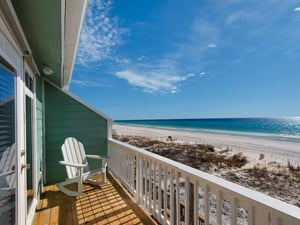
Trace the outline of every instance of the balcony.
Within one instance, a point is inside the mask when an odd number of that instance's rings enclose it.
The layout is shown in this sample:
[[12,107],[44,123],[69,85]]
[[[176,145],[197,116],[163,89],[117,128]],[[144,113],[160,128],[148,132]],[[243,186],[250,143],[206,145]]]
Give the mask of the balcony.
[[76,198],[69,197],[59,192],[56,186],[46,186],[42,195],[35,218],[34,225],[45,224],[152,224],[165,224],[225,225],[229,224],[250,225],[300,225],[300,208],[275,199],[261,193],[243,187],[163,157],[144,150],[112,139],[108,139],[108,153],[111,157],[109,164],[109,177],[108,182],[98,187],[88,185],[84,186],[84,195]]
[[116,225],[125,224],[146,224],[153,225],[157,223],[134,202],[130,196],[118,182],[110,174],[108,176],[107,182],[97,187],[89,185],[84,185],[84,195],[77,197],[73,197],[67,196],[60,192],[56,186],[54,185],[45,186],[37,209],[33,225],[57,224],[70,225],[89,225],[94,224],[101,225],[112,224]]

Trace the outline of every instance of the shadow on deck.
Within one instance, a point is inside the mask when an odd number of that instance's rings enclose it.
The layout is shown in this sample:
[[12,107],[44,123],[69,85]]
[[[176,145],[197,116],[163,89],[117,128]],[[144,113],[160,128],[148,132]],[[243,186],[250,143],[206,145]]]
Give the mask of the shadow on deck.
[[55,185],[45,186],[39,203],[37,208],[33,225],[57,224],[60,225],[90,225],[111,224],[115,225],[132,224],[156,224],[154,220],[141,209],[132,199],[119,183],[110,175],[109,175],[106,183],[99,186],[93,186],[86,184],[84,186],[84,194],[79,197],[70,197],[60,192]]

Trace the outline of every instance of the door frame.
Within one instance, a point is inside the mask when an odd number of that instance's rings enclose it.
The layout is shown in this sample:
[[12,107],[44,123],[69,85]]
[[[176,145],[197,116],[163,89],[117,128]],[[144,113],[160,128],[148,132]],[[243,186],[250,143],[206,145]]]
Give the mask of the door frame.
[[[26,99],[27,95],[31,100],[32,101],[31,110],[31,129],[32,141],[31,139],[32,145],[32,150],[31,148],[32,154],[32,163],[30,166],[32,170],[32,185],[33,197],[30,208],[28,210],[27,201],[27,191],[24,196],[26,205],[25,210],[26,220],[26,224],[30,224],[33,220],[34,215],[37,204],[37,163],[37,149],[36,142],[37,144],[36,135],[36,102],[35,89],[36,91],[35,77],[29,66],[24,61],[24,70],[23,74],[24,78],[24,114],[25,114],[24,118],[25,146],[25,164],[27,164],[26,159],[27,150],[26,147],[27,147],[26,142],[27,138],[26,131],[26,123],[27,125],[26,116]],[[32,90],[29,89],[26,85],[26,72],[31,79],[32,77]],[[24,179],[25,190],[27,190],[27,177],[25,174]]]

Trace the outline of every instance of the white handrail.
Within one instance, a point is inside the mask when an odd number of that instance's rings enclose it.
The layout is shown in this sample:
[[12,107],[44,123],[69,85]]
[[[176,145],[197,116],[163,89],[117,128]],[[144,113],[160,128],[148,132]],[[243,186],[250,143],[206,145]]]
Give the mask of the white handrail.
[[110,171],[114,173],[141,206],[147,210],[162,224],[177,224],[184,219],[185,224],[215,224],[224,224],[289,225],[300,225],[300,208],[276,199],[270,197],[262,193],[243,187],[239,185],[190,167],[175,161],[125,143],[113,139],[109,139],[108,144],[108,153],[111,158],[108,166]]

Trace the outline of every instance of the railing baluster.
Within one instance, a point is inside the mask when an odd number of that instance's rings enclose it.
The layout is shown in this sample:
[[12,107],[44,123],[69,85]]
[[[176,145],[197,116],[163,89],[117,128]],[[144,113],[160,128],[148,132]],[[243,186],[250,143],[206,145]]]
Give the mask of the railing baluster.
[[149,161],[149,210],[152,214],[153,212],[153,163],[151,159]]
[[128,160],[127,158],[128,162],[128,174],[129,178],[128,183],[128,187],[131,193],[132,191],[132,164],[131,153],[130,155],[129,151],[127,151],[128,157],[127,156]]
[[281,225],[282,223],[281,224],[281,219],[277,216],[273,214],[271,216],[271,222],[270,220],[271,223],[269,224],[276,225]]
[[179,225],[180,225],[181,220],[180,209],[180,195],[179,195],[180,193],[179,178],[180,175],[179,172],[176,172],[176,224]]
[[254,225],[254,217],[255,215],[254,212],[255,214],[254,207],[252,204],[248,209],[248,225]]
[[170,179],[169,177],[170,183],[170,224],[174,224],[175,220],[174,199],[175,195],[174,197],[174,169],[171,169],[170,174]]
[[143,197],[143,204],[145,208],[147,208],[146,204],[147,206],[147,161],[145,157],[143,157],[143,175],[144,181],[143,186],[144,184],[143,189],[144,190]]
[[135,187],[135,159],[134,154],[131,153],[130,156],[131,154],[131,169],[130,167],[131,173],[131,193],[134,193]]
[[143,202],[143,158],[140,156],[139,155],[140,160],[138,161],[140,161],[139,165],[140,163],[140,167],[139,172],[140,170],[139,177],[139,184],[140,182],[139,191],[139,204],[141,204],[142,206]]
[[159,215],[158,220],[160,224],[162,220],[162,187],[161,189],[162,183],[161,177],[162,175],[162,169],[161,164],[157,165],[159,166],[158,181],[158,197],[159,201],[158,206],[158,211]]
[[148,208],[148,162],[147,158],[144,158],[144,181],[145,179],[144,186],[144,202],[145,200],[144,205],[147,210]]
[[237,207],[238,205],[237,200],[238,199],[234,198],[233,199],[231,202],[231,224],[232,224],[236,225],[237,223]]
[[168,173],[168,169],[166,165],[164,168],[164,182],[163,195],[164,199],[163,201],[164,205],[163,203],[164,207],[164,216],[163,225],[166,225],[167,223],[167,208],[168,204],[167,197],[167,187]]
[[255,208],[255,214],[254,218],[255,222],[254,223],[255,225],[258,224],[269,224],[269,215],[268,211],[264,211],[259,207],[260,208]]
[[217,203],[216,214],[217,224],[222,224],[222,206],[223,200],[222,193],[221,191],[217,191]]
[[157,166],[156,161],[154,161],[153,168],[153,215],[155,219],[157,216],[156,207],[157,209]]
[[190,207],[189,203],[190,193],[190,189],[189,185],[190,186],[189,178],[187,175],[185,178],[185,191],[184,195],[185,207],[185,224],[188,225],[189,223],[189,213]]
[[194,183],[194,225],[198,225],[199,223],[199,216],[198,216],[199,214],[198,209],[199,205],[198,190],[198,183],[197,179]]
[[124,151],[124,155],[123,159],[126,159],[122,161],[123,167],[122,169],[124,176],[125,185],[128,189],[129,183],[128,185],[129,177],[129,172],[127,168],[128,166],[128,155],[127,153],[126,155],[127,151]]
[[204,185],[204,213],[205,225],[209,225],[209,195],[210,189],[208,185]]

